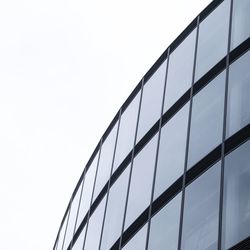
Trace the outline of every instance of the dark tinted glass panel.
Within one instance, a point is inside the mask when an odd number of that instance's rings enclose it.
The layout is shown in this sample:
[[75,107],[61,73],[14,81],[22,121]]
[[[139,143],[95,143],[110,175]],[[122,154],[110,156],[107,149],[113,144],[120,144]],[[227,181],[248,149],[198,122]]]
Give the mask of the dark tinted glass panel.
[[64,249],[67,249],[71,240],[72,240],[74,232],[77,216],[78,209],[80,196],[81,193],[82,183],[81,183],[71,204],[69,216],[69,220],[68,224],[65,238]]
[[166,61],[165,61],[146,83],[143,88],[143,92],[142,99],[140,114],[137,140],[138,142],[154,124],[160,118],[162,105],[164,85],[165,83],[166,65]]
[[85,226],[78,238],[74,245],[73,244],[72,250],[82,250],[83,248],[84,239],[86,230],[86,226]]
[[120,236],[121,234],[123,218],[124,218],[124,213],[127,190],[129,173],[129,169],[128,167],[125,171],[114,184],[111,188],[110,191],[109,195],[107,208],[106,213],[104,228],[102,239],[101,249],[109,249]]
[[95,175],[96,175],[96,171],[98,159],[99,152],[97,154],[91,164],[91,165],[85,175],[85,177],[83,181],[83,188],[81,198],[78,215],[77,220],[76,229],[76,231],[82,221],[86,215],[86,214],[90,207],[90,204],[93,190]]
[[181,193],[172,200],[152,218],[151,222],[149,244],[149,250],[176,250],[178,245],[179,225],[180,214],[181,200]]
[[137,121],[138,116],[139,104],[141,94],[140,91],[137,95],[129,105],[123,114],[122,114],[120,123],[119,127],[119,131],[117,145],[114,164],[113,172],[118,168],[120,164],[125,158],[132,149],[134,145],[135,133]]
[[121,249],[124,250],[145,250],[146,242],[147,227],[147,223],[140,231],[136,233],[136,235]]
[[218,227],[219,203],[220,177],[220,162],[216,164],[186,188],[184,208],[183,227],[182,238],[182,242],[181,249],[190,250],[216,250],[217,248]]
[[139,153],[134,160],[132,171],[131,181],[130,185],[128,203],[125,223],[125,227],[128,227],[146,208],[150,203],[151,194],[153,177],[155,162],[156,150],[157,140],[158,136],[156,135]]
[[233,3],[233,14],[232,25],[231,44],[231,48],[233,49],[239,45],[242,42],[249,37],[250,33],[249,17],[250,9],[250,1],[248,0],[234,0]]
[[230,66],[229,79],[228,97],[227,124],[227,136],[230,136],[239,130],[250,122],[250,101],[249,97],[250,89],[250,72],[249,68],[250,62],[250,51]]
[[189,146],[188,167],[190,167],[198,161],[222,142],[223,113],[224,109],[225,75],[225,71],[218,76],[197,94],[193,99],[193,103],[191,121],[190,139]]
[[165,111],[171,107],[191,86],[193,70],[194,54],[195,45],[196,29],[170,54],[168,73],[167,80],[166,91],[164,109]]
[[229,24],[230,1],[227,0],[222,2],[207,18],[202,21],[199,28],[199,32],[198,45],[196,67],[195,80],[197,80],[202,76],[209,70],[225,56],[227,55],[227,51]]
[[69,212],[68,214],[67,212],[67,214],[64,221],[60,231],[58,242],[57,247],[58,250],[60,249],[61,250],[63,246],[65,237],[65,231],[68,219]]
[[106,196],[105,196],[99,205],[91,216],[89,220],[88,228],[86,238],[84,250],[98,250],[99,248],[100,238],[103,220],[105,206],[106,200]]
[[110,177],[112,164],[114,152],[115,144],[117,133],[117,128],[118,126],[116,122],[116,125],[115,125],[106,139],[103,143],[101,149],[99,164],[97,174],[94,192],[94,200],[98,195],[109,179]]
[[158,159],[156,176],[155,189],[154,197],[156,198],[167,188],[183,174],[185,157],[186,145],[187,130],[189,109],[190,104],[188,103],[169,121],[163,126],[161,132],[160,145]]
[[228,249],[242,240],[250,236],[250,197],[249,193],[250,187],[250,142],[248,141],[225,158],[224,190],[223,213],[223,234],[222,249]]

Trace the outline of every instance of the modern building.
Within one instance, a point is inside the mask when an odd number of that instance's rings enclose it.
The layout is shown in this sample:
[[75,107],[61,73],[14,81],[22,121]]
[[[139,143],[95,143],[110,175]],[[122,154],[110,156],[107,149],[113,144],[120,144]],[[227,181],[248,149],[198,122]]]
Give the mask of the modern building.
[[124,103],[100,140],[88,162],[75,188],[62,221],[53,250],[121,250],[177,250],[250,249],[250,91],[250,0],[222,0],[211,2],[176,39],[166,50],[145,75]]

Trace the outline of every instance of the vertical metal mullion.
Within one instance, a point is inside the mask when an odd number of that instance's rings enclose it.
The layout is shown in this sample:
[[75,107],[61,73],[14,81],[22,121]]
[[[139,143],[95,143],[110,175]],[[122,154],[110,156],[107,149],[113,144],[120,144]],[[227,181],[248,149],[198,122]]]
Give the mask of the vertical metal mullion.
[[181,248],[182,233],[183,223],[184,208],[185,194],[185,188],[186,176],[188,160],[189,146],[190,137],[191,125],[192,108],[193,102],[193,88],[195,79],[195,75],[197,56],[198,44],[199,30],[200,20],[200,16],[198,16],[197,19],[197,28],[195,45],[194,58],[193,70],[192,77],[192,82],[190,94],[190,102],[188,118],[188,126],[187,130],[186,147],[185,157],[184,170],[182,187],[182,195],[181,204],[180,215],[179,230],[178,245],[178,249],[180,250]]
[[99,164],[101,153],[102,148],[103,138],[101,138],[100,143],[100,147],[99,151],[97,164],[96,171],[94,179],[93,187],[92,191],[90,204],[88,213],[87,217],[86,230],[85,232],[83,245],[82,250],[85,248],[85,244],[87,235],[89,222],[90,214],[90,210],[92,203],[94,195],[95,186],[98,172]]
[[223,126],[222,139],[221,160],[221,166],[220,187],[220,194],[219,209],[219,213],[218,234],[218,250],[221,250],[222,237],[223,209],[223,203],[224,183],[224,179],[225,159],[225,147],[226,133],[227,117],[227,113],[228,93],[229,71],[229,67],[230,61],[229,61],[231,42],[231,36],[232,22],[233,4],[233,0],[230,0],[230,11],[229,18],[228,45],[227,49],[226,66],[226,74],[225,85],[224,106]]
[[64,235],[62,247],[62,250],[64,249],[64,245],[67,231],[69,219],[70,217],[71,208],[72,202],[72,198],[71,196],[70,204],[68,212],[68,216],[66,225]]
[[[126,217],[127,209],[129,194],[131,180],[133,164],[134,156],[134,151],[136,143],[138,130],[139,124],[140,115],[142,100],[143,95],[144,77],[141,82],[141,89],[139,105],[138,110],[137,121],[136,125],[134,141],[133,146],[131,159],[130,168],[128,184],[126,198],[124,212],[123,220],[122,225],[120,238],[119,245],[119,250],[121,249],[122,245],[122,236],[124,229],[125,225],[125,221]],[[128,165],[127,167],[129,167]]]
[[[76,230],[76,228],[77,222],[79,213],[80,207],[82,196],[83,189],[84,185],[86,172],[86,167],[83,172],[83,176],[81,189],[80,194],[78,205],[77,212],[76,216],[75,223],[73,231],[73,238]],[[70,244],[70,250],[72,249],[73,245],[73,239],[72,237]]]
[[165,97],[167,81],[168,70],[169,64],[170,48],[168,48],[167,55],[167,60],[165,73],[164,84],[162,101],[161,112],[159,123],[159,129],[157,141],[156,152],[154,168],[153,179],[152,185],[150,202],[148,218],[148,222],[146,238],[146,245],[145,249],[148,249],[149,242],[149,238],[151,222],[152,205],[154,196],[154,192],[156,176],[157,167],[159,150],[160,140],[161,135],[162,117],[164,110]]
[[115,141],[113,154],[110,173],[108,184],[107,194],[106,199],[104,211],[104,213],[102,225],[100,238],[99,245],[99,250],[101,247],[101,245],[103,233],[105,221],[106,215],[107,206],[108,202],[110,186],[110,182],[112,174],[113,168],[115,157],[117,144],[119,132],[121,117],[121,109],[119,110],[118,125],[116,134],[116,138]]

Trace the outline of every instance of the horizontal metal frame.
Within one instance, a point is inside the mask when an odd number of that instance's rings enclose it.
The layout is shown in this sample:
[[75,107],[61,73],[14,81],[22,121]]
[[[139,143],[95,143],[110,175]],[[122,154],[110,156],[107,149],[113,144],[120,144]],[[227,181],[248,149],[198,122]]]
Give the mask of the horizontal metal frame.
[[[108,191],[109,180],[110,182],[110,188],[123,172],[131,161],[133,148],[112,175],[100,192],[93,203],[90,208],[76,232],[72,240],[71,244],[73,246],[87,222],[87,216],[89,212],[91,216],[102,200]],[[186,184],[190,183],[192,176],[199,174],[199,172],[206,171],[206,167],[209,162],[213,162],[221,156],[221,146],[218,146],[206,156],[188,170],[186,174]],[[193,97],[202,89],[207,85],[219,74],[226,69],[226,56],[220,61],[201,78],[193,85]],[[191,87],[163,114],[162,119],[162,128],[190,99],[190,95]],[[153,137],[159,130],[159,126],[160,118],[134,147],[134,158]],[[236,60],[246,53],[250,48],[250,38],[246,40],[232,51],[230,52],[229,57],[229,63],[232,64]],[[242,130],[244,131],[239,131],[239,135],[235,137],[228,138],[234,142],[226,142],[225,146],[225,150],[228,151],[227,147],[233,143],[237,145],[242,136],[244,137],[246,132],[248,135],[248,131]],[[88,167],[90,166],[95,156],[94,153],[88,163]],[[77,188],[76,187],[72,195],[75,195]],[[78,187],[82,179],[80,179],[77,186]],[[66,210],[64,217],[66,216],[68,210]],[[98,152],[99,148],[96,148],[96,153]],[[70,250],[69,246],[66,250]],[[69,202],[68,209],[69,209],[70,204]],[[154,208],[154,203],[152,205]],[[113,121],[114,123],[117,121]]]

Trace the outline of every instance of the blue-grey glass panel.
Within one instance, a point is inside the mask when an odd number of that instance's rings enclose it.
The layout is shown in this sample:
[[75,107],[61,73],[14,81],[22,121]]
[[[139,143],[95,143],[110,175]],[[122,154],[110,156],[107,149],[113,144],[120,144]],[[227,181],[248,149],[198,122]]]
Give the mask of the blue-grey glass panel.
[[98,250],[99,248],[100,238],[103,220],[105,205],[107,196],[105,194],[105,197],[104,197],[99,205],[91,216],[89,220],[88,228],[86,238],[84,250]]
[[250,91],[250,72],[249,68],[250,62],[250,52],[248,52],[230,66],[229,77],[228,99],[227,118],[227,138],[242,128],[250,122],[250,97],[249,99]]
[[171,54],[169,60],[169,64],[167,78],[166,90],[164,107],[164,111],[168,110],[191,86],[193,70],[194,56],[196,32],[196,28]]
[[224,188],[223,203],[223,232],[222,249],[228,249],[249,236],[250,236],[250,197],[249,193],[250,187],[250,141],[248,141],[225,158]]
[[125,171],[112,186],[109,193],[108,202],[105,219],[104,229],[102,239],[101,249],[109,249],[120,236],[121,234],[123,218],[124,218],[124,212],[126,199],[128,182],[129,172],[129,168],[127,167]]
[[183,222],[182,240],[181,249],[190,250],[216,250],[217,248],[218,229],[219,221],[218,223],[219,213],[219,198],[220,182],[221,162],[218,162],[192,183],[186,188],[185,197],[184,209]]
[[80,202],[78,216],[77,218],[76,231],[82,221],[86,215],[90,207],[91,198],[93,190],[94,182],[96,171],[98,159],[99,151],[96,155],[89,168],[85,175],[85,177],[83,181],[83,188]]
[[196,95],[195,95],[193,99],[193,103],[191,121],[190,137],[189,148],[188,163],[188,167],[192,166],[213,149],[222,142],[223,115],[224,107],[225,83],[225,71],[224,71],[213,80]]
[[186,142],[188,121],[189,109],[190,103],[187,103],[183,108],[162,127],[161,134],[159,151],[157,167],[156,176],[155,189],[154,194],[154,198],[156,198],[172,184],[183,174],[184,170],[184,166],[186,146]]
[[221,3],[208,17],[201,22],[199,29],[198,47],[196,65],[195,80],[197,80],[201,77],[206,73],[227,54],[228,35],[229,25],[230,1],[226,0]]
[[141,92],[139,92],[124,112],[121,117],[119,128],[119,131],[115,156],[113,171],[114,172],[121,163],[132,149],[134,145],[135,133],[138,115],[140,96],[141,96]]
[[95,186],[94,191],[94,200],[98,195],[109,179],[110,177],[112,164],[114,153],[115,144],[117,133],[118,123],[116,123],[106,139],[103,143],[101,149],[99,164],[97,174]]
[[82,250],[83,248],[84,239],[86,230],[86,225],[80,234],[77,240],[74,245],[73,244],[72,250]]
[[164,85],[165,84],[166,66],[166,60],[165,60],[155,73],[154,73],[144,86],[143,89],[141,108],[140,113],[139,124],[138,128],[137,141],[139,141],[154,124],[160,118],[162,105]]
[[65,237],[64,249],[66,250],[67,249],[69,245],[71,240],[72,240],[75,228],[76,223],[77,215],[79,205],[80,193],[81,195],[82,182],[81,182],[73,200],[70,207],[69,218],[68,224]]
[[142,150],[139,154],[135,157],[133,165],[130,185],[129,192],[127,209],[125,223],[125,228],[127,228],[150,204],[152,187],[154,169],[155,165],[156,150],[158,135],[157,133],[151,140]]
[[178,245],[179,225],[180,216],[181,198],[181,194],[179,194],[172,200],[163,208],[152,218],[151,223],[149,239],[149,245],[148,250],[166,250],[166,245],[168,250],[176,250]]
[[69,213],[67,213],[67,214],[64,221],[60,231],[58,242],[57,247],[58,250],[62,250],[63,245],[64,241],[65,231],[68,219]]
[[250,1],[248,0],[234,0],[233,3],[233,12],[232,25],[231,44],[231,49],[233,49],[250,36],[249,14],[250,12]]
[[145,250],[146,244],[147,223],[141,230],[137,232],[133,238],[121,249],[123,250]]

